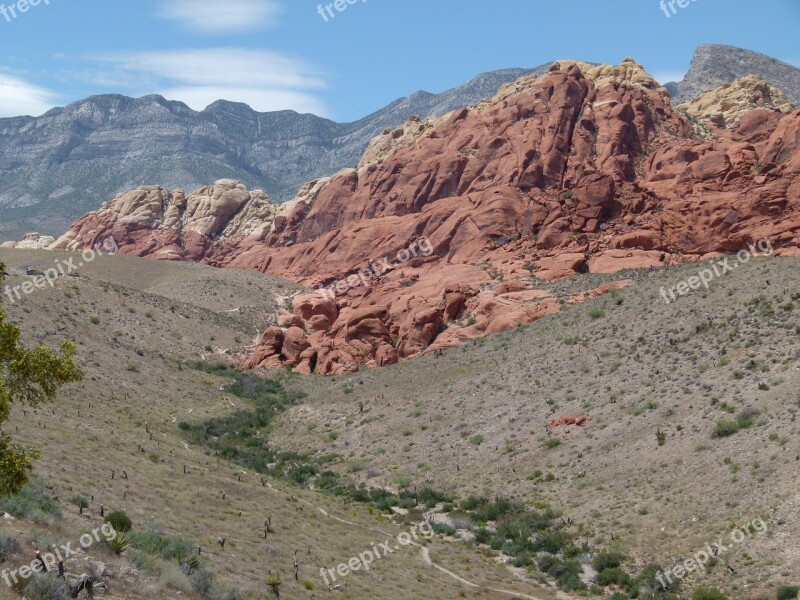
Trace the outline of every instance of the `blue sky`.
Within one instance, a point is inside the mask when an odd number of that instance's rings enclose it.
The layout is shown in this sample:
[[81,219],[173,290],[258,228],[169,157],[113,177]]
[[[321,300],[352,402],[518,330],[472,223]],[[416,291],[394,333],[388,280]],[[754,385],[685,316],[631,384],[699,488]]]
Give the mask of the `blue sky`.
[[616,63],[632,55],[662,82],[678,78],[688,69],[694,48],[701,43],[722,43],[748,48],[800,66],[800,0],[693,0],[668,18],[656,0],[352,0],[341,13],[332,5],[333,18],[317,0],[38,0],[38,6],[24,5],[37,0],[0,0],[0,116],[35,114],[96,94],[119,93],[135,97],[156,92],[200,110],[218,98],[246,102],[258,110],[295,109],[344,121],[355,120],[419,89],[439,92],[459,84],[484,71],[510,67],[531,67],[560,58]]

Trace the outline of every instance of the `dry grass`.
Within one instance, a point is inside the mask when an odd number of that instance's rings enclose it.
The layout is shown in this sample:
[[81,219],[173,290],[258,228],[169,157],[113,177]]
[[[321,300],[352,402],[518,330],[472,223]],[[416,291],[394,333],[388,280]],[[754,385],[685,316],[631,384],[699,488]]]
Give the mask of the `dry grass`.
[[[698,265],[629,274],[635,283],[623,292],[577,305],[529,326],[395,367],[333,379],[313,378],[292,380],[292,386],[309,394],[307,400],[281,417],[279,446],[336,456],[335,468],[376,486],[429,481],[441,489],[486,495],[505,494],[528,501],[540,500],[563,509],[593,543],[620,543],[637,565],[683,559],[760,515],[769,523],[769,533],[734,547],[702,582],[724,589],[734,598],[774,597],[776,587],[800,581],[800,555],[795,540],[800,537],[798,481],[800,477],[800,446],[797,417],[800,408],[800,285],[797,258],[756,261],[712,283],[712,288],[665,306],[658,288],[671,286],[697,272]],[[716,423],[750,409],[758,410],[753,425],[728,438],[714,437]],[[588,426],[546,429],[548,420],[562,415],[589,414]],[[591,277],[558,282],[553,288],[565,295],[580,286],[590,287],[605,278]],[[658,446],[658,431],[665,433],[665,446]],[[686,581],[690,587],[702,580],[695,576]],[[734,577],[725,567],[728,563],[738,571]]]
[[[38,533],[57,543],[66,543],[77,531],[100,525],[99,509],[126,511],[138,532],[155,527],[167,534],[194,540],[202,549],[204,563],[225,582],[264,594],[268,573],[281,573],[284,598],[317,598],[327,594],[319,575],[320,567],[333,567],[385,538],[378,530],[396,535],[402,528],[359,507],[312,491],[274,481],[264,487],[258,477],[184,443],[177,425],[181,421],[201,421],[247,405],[218,391],[224,379],[185,367],[180,361],[227,356],[249,342],[277,311],[276,299],[297,288],[292,284],[246,272],[216,270],[198,265],[157,263],[125,257],[115,257],[96,261],[79,272],[79,276],[60,279],[54,289],[39,290],[15,304],[3,304],[10,320],[22,324],[25,341],[55,345],[64,337],[75,340],[86,380],[65,390],[56,404],[38,409],[14,408],[9,430],[24,444],[41,446],[43,455],[36,471],[60,499],[66,522]],[[419,550],[410,548],[385,559],[367,573],[351,574],[339,596],[343,598],[388,597],[400,599],[491,598],[509,597],[463,585],[426,565]],[[430,546],[431,555],[479,585],[494,583],[506,589],[521,589],[547,600],[552,593],[498,568],[493,560],[464,545],[436,539]],[[114,579],[109,598],[186,597],[184,583],[172,567],[159,566],[152,574],[142,570],[132,581]],[[3,251],[0,258],[13,272],[7,283],[15,285],[24,279],[14,269],[46,253]],[[67,500],[78,494],[90,498],[88,516],[82,518]],[[293,554],[296,549],[301,563],[300,583],[293,581]],[[262,525],[268,515],[272,520],[272,532],[263,540]],[[348,525],[324,515],[317,507],[354,524]],[[313,581],[316,589],[310,591],[301,586],[304,580]],[[224,551],[215,543],[219,536],[227,539]],[[260,315],[256,327],[250,315]]]

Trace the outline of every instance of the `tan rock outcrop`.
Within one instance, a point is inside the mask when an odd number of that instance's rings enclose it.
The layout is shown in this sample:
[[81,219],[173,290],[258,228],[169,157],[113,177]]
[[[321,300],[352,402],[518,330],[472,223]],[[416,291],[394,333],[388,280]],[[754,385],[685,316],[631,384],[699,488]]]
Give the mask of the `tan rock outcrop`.
[[755,75],[750,75],[711,91],[705,93],[689,103],[678,105],[676,109],[685,112],[689,115],[698,119],[708,120],[716,126],[725,128],[734,127],[740,123],[743,115],[757,108],[761,108],[773,110],[783,113],[789,113],[795,108],[781,90],[768,84],[764,79]]
[[23,240],[16,242],[12,242],[7,245],[4,244],[3,247],[21,249],[30,249],[37,250],[48,249],[55,243],[55,239],[51,236],[43,236],[38,233],[29,233],[24,236]]

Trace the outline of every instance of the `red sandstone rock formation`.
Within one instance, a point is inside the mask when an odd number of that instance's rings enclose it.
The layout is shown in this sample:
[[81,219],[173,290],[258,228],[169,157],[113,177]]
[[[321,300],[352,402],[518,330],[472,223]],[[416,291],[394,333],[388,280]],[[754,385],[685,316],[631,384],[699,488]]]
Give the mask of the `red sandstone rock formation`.
[[[340,282],[338,293],[316,293],[295,298],[292,315],[283,315],[281,326],[267,331],[245,363],[251,367],[291,364],[304,373],[336,374],[355,370],[361,365],[378,366],[530,322],[559,310],[559,300],[531,287],[531,273],[547,281],[582,272],[607,273],[697,259],[710,253],[736,251],[766,236],[779,253],[796,253],[800,214],[800,113],[759,109],[741,114],[738,126],[700,136],[686,118],[671,108],[668,94],[630,58],[618,66],[597,67],[568,61],[554,64],[544,76],[525,78],[501,89],[494,99],[434,121],[413,120],[372,146],[359,167],[304,186],[296,200],[278,209],[260,192],[249,192],[235,182],[223,181],[185,198],[182,193],[147,187],[122,196],[80,219],[55,246],[77,250],[113,235],[123,253],[156,258],[199,260],[215,266],[246,268],[285,277],[313,287]],[[397,253],[429,240],[431,253]],[[364,271],[373,261],[382,265],[366,278]]]
[[588,421],[588,415],[572,415],[570,416],[563,417],[550,421],[547,426],[550,430],[551,429],[561,426],[569,425],[582,426]]

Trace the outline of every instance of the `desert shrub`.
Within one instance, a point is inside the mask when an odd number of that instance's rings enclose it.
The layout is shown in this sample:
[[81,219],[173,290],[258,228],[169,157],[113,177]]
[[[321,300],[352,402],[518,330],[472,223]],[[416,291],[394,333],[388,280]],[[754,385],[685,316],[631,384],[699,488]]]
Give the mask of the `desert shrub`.
[[558,584],[563,589],[569,591],[584,589],[585,585],[581,581],[579,577],[582,572],[582,568],[580,562],[576,560],[563,560],[555,555],[546,555],[539,559],[539,570],[551,576]]
[[692,596],[692,600],[727,600],[727,597],[720,591],[714,588],[699,587],[695,591]]
[[234,588],[225,589],[218,592],[217,597],[221,600],[243,600],[244,597],[242,593],[239,589],[234,587]]
[[776,596],[777,600],[794,600],[800,597],[800,586],[783,586],[778,589]]
[[619,568],[609,568],[599,572],[597,580],[598,585],[605,587],[612,585],[618,585],[626,588],[630,583],[630,579],[629,575]]
[[[673,594],[677,592],[680,586],[680,580],[674,577],[671,582],[663,576],[664,570],[658,564],[651,564],[642,569],[631,583],[630,592],[631,597],[635,597],[644,598],[648,600],[653,599],[673,598]],[[665,587],[662,586],[661,580],[663,580]]]
[[197,594],[205,598],[210,598],[215,586],[215,577],[210,571],[200,568],[193,572],[190,576],[192,587]]
[[534,557],[528,552],[523,551],[516,555],[512,562],[513,566],[519,568],[531,566],[535,564]]
[[158,576],[162,574],[163,566],[155,555],[140,550],[134,550],[126,555],[126,559],[139,570],[151,576]]
[[0,535],[0,563],[4,562],[10,558],[11,556],[20,552],[22,548],[20,542],[16,537],[9,535]]
[[419,501],[425,504],[427,508],[433,508],[439,503],[445,503],[452,502],[454,499],[452,495],[437,491],[429,487],[423,487],[419,492]]
[[70,498],[69,502],[75,506],[81,509],[88,509],[89,505],[88,499],[82,496],[75,496]]
[[111,513],[105,518],[104,523],[109,523],[117,533],[126,533],[132,531],[132,520],[122,511],[116,511]]
[[760,410],[750,407],[745,407],[737,416],[736,421],[740,429],[744,429],[753,425],[756,419],[760,414]]
[[444,523],[433,523],[432,526],[433,531],[437,534],[447,536],[452,536],[456,534],[456,529],[449,525]]
[[169,560],[180,560],[191,555],[196,547],[194,542],[177,537],[169,536],[165,536],[153,531],[148,532],[134,533],[131,534],[131,544],[133,547],[153,555]]
[[632,584],[630,576],[620,568],[625,558],[622,553],[614,551],[601,551],[593,558],[593,566],[598,571],[597,584],[604,587],[613,585],[617,585],[628,589]]
[[739,431],[740,427],[737,421],[729,420],[721,420],[716,423],[715,432],[718,437],[725,437],[733,435]]
[[190,579],[184,573],[178,564],[170,563],[164,563],[161,567],[161,571],[159,576],[158,583],[160,587],[172,590],[178,591],[184,594],[189,594],[193,591]]
[[28,519],[36,523],[48,523],[54,518],[60,518],[62,515],[57,502],[52,499],[51,495],[40,480],[34,479],[24,486],[18,494],[0,499],[0,508],[16,518]]
[[193,369],[216,375],[227,376],[236,373],[232,371],[228,364],[220,361],[202,362],[204,361],[195,361],[193,362],[188,362],[186,365]]
[[489,544],[492,536],[492,532],[486,528],[478,528],[474,530],[476,543],[481,544]]
[[599,572],[608,569],[619,568],[624,560],[624,556],[620,553],[611,551],[601,551],[593,558],[593,567]]
[[25,597],[31,600],[68,600],[71,596],[70,592],[64,581],[53,576],[41,574],[34,574],[29,580],[25,590]]

